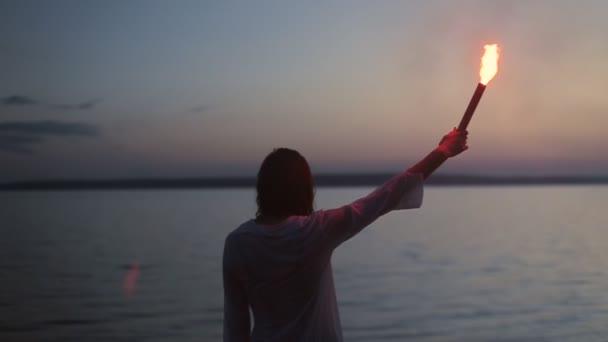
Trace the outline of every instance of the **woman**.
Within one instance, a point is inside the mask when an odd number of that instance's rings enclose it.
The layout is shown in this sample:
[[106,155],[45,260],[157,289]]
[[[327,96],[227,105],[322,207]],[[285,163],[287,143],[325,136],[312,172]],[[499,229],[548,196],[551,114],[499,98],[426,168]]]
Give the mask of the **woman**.
[[[313,211],[314,192],[312,176],[307,162],[297,151],[283,148],[276,149],[265,158],[258,173],[257,184],[257,201],[258,209],[256,218],[246,222],[229,234],[225,242],[223,260],[224,302],[224,341],[343,341],[330,260],[334,249],[390,210],[417,208],[422,204],[422,182],[446,160],[459,154],[468,148],[466,144],[467,133],[455,129],[443,137],[438,147],[411,168],[395,177],[368,195],[338,209]],[[251,332],[250,307],[256,324]]]

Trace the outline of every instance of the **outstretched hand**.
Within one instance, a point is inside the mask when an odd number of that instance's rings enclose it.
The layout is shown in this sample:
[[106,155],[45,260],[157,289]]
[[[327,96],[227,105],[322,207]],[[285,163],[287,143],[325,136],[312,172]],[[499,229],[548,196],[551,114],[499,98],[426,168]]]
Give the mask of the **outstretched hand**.
[[445,135],[440,142],[437,150],[441,151],[447,158],[450,158],[456,156],[464,151],[468,149],[467,141],[468,131],[461,131],[455,128]]
[[453,130],[445,135],[440,142],[438,147],[431,152],[427,156],[410,168],[408,170],[409,172],[422,174],[425,180],[426,179],[449,158],[453,157],[468,149],[467,142],[468,131],[460,131],[455,128]]

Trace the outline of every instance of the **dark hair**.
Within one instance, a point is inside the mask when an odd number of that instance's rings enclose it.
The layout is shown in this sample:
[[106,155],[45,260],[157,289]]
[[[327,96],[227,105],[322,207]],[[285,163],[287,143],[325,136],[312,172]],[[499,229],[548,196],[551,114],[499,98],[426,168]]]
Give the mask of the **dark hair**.
[[258,207],[256,215],[257,219],[263,216],[282,218],[295,215],[302,216],[309,215],[313,212],[314,190],[314,183],[310,168],[305,158],[297,151],[286,148],[277,148],[272,151],[264,160],[258,173],[257,180],[257,203]]

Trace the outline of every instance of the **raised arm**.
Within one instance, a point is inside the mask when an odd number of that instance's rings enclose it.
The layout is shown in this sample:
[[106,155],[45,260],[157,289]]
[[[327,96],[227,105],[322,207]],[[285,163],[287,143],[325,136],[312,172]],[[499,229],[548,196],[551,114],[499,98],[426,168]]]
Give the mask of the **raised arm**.
[[468,148],[466,144],[467,132],[462,132],[455,129],[443,137],[438,147],[419,162],[401,174],[397,175],[368,195],[340,208],[314,212],[311,218],[316,226],[320,226],[325,235],[330,248],[334,248],[355,235],[378,218],[392,210],[417,208],[421,206],[423,195],[423,181],[449,158],[459,154]]

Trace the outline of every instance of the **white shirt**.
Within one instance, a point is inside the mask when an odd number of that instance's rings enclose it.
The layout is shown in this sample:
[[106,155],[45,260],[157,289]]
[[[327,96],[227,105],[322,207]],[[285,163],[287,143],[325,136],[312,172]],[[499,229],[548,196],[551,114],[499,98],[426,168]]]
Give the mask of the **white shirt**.
[[[225,242],[223,260],[224,292],[224,342],[243,341],[343,341],[330,260],[333,250],[342,243],[355,235],[378,218],[391,210],[420,208],[423,197],[423,175],[405,172],[394,177],[368,195],[340,208],[329,210],[319,210],[308,216],[293,216],[278,224],[269,226],[256,224],[254,220],[248,220],[228,235]],[[253,313],[255,324],[251,333],[249,307]]]

